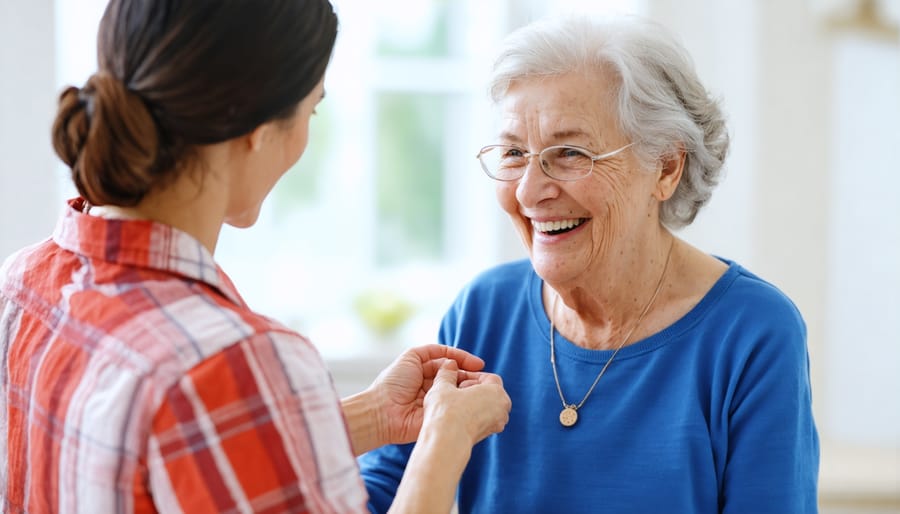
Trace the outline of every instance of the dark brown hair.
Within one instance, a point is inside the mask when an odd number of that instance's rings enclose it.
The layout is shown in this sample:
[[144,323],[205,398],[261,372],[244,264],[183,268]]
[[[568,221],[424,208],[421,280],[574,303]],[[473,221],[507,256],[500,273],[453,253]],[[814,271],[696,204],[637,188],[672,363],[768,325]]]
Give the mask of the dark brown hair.
[[82,88],[68,87],[60,95],[58,112],[53,127],[53,145],[58,155],[72,169],[72,178],[80,194],[94,205],[134,206],[156,185],[173,176],[194,146],[221,142],[248,133],[266,121],[290,118],[300,102],[323,77],[337,35],[337,19],[329,0],[110,0],[101,22],[98,37],[98,70]]

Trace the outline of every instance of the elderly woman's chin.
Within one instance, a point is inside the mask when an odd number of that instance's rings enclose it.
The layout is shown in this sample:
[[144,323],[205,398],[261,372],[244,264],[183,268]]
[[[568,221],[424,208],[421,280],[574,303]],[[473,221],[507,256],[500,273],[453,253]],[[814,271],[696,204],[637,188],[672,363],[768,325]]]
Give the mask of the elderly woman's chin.
[[529,256],[533,269],[542,279],[552,284],[578,279],[584,272],[590,268],[591,259],[590,258],[591,252],[589,248],[570,248],[564,251],[560,248],[547,247],[541,244],[533,244],[529,249]]

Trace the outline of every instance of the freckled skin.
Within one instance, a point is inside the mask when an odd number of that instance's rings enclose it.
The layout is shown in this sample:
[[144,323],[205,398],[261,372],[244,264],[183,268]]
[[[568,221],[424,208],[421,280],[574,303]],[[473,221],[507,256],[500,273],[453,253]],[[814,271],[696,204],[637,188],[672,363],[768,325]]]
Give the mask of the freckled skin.
[[[631,329],[659,282],[665,258],[674,238],[659,222],[659,204],[671,195],[680,178],[682,156],[649,170],[642,168],[630,147],[608,159],[596,161],[591,175],[576,181],[559,181],[546,176],[536,158],[529,161],[524,176],[517,181],[497,183],[496,193],[499,204],[509,216],[529,255],[536,272],[545,281],[543,305],[561,333],[580,346],[595,348],[616,347]],[[529,152],[539,152],[548,146],[568,144],[586,148],[595,154],[610,152],[633,142],[619,129],[613,100],[615,85],[601,70],[586,74],[568,74],[514,81],[500,104],[501,122],[497,143],[515,145]],[[532,221],[557,221],[583,218],[583,223],[569,232],[552,236],[533,229]],[[642,324],[649,326],[657,321],[649,319]],[[668,316],[675,316],[674,309],[668,309]]]
[[[579,180],[563,182],[547,177],[536,158],[530,159],[522,179],[496,183],[497,201],[510,218],[527,251],[537,274],[544,280],[543,304],[559,332],[575,344],[588,348],[617,348],[627,336],[632,343],[671,324],[696,304],[727,268],[722,262],[674,237],[659,221],[659,207],[678,187],[685,160],[684,151],[660,158],[650,169],[642,168],[631,147],[605,160],[596,161],[592,175]],[[633,142],[620,129],[616,117],[614,76],[599,69],[591,72],[514,80],[500,104],[502,119],[496,143],[516,146],[534,154],[552,145],[571,145],[585,147],[595,154],[610,152]],[[533,229],[532,221],[543,222],[573,220],[584,222],[566,233],[551,235]],[[639,326],[637,320],[659,285],[661,293]],[[671,248],[670,266],[662,273]]]
[[[524,176],[519,181],[497,184],[497,196],[501,207],[507,212],[529,253],[536,270],[544,279],[561,287],[579,284],[576,289],[593,284],[601,271],[629,264],[640,251],[648,235],[658,230],[658,207],[652,196],[655,180],[654,174],[640,171],[631,151],[626,150],[610,159],[596,162],[592,176],[573,182],[560,182],[545,176],[535,158],[531,160]],[[532,153],[556,144],[571,144],[585,147],[596,153],[609,152],[630,142],[618,129],[608,98],[609,93],[601,73],[591,78],[577,73],[545,79],[535,79],[514,83],[502,103],[501,143],[522,145]],[[543,219],[588,218],[584,226],[553,240],[535,233],[531,224],[531,217]]]

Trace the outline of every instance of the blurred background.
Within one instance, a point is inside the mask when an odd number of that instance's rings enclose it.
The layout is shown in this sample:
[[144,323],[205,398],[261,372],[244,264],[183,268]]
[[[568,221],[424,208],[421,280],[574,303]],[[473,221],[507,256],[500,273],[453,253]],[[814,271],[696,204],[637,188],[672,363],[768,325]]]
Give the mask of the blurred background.
[[[258,224],[248,230],[224,229],[216,256],[251,306],[310,336],[325,357],[343,394],[361,389],[405,347],[435,341],[439,320],[461,286],[482,268],[525,255],[475,158],[478,148],[493,141],[493,113],[486,97],[486,74],[501,37],[532,19],[562,11],[639,13],[665,23],[683,39],[709,89],[720,98],[730,118],[733,146],[722,182],[709,205],[680,236],[711,253],[734,259],[780,287],[796,302],[808,322],[815,409],[822,442],[821,503],[823,513],[900,512],[900,201],[900,0],[333,0],[342,25],[326,83],[327,95],[312,123],[310,149],[270,195]],[[65,84],[82,85],[96,67],[95,35],[105,0],[0,0],[0,259],[49,235],[66,199],[76,195],[50,146],[49,133],[58,93]]]

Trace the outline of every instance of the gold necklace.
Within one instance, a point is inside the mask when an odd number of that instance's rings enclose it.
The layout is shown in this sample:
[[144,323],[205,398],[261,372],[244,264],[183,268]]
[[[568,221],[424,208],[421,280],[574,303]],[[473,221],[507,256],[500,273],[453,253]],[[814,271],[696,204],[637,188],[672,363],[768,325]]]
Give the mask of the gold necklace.
[[[674,244],[674,237],[673,237],[659,281],[653,294],[631,329],[607,361],[598,374],[590,388],[578,404],[569,404],[565,399],[560,384],[555,360],[554,323],[551,315],[550,324],[550,360],[555,382],[563,407],[559,417],[560,423],[567,428],[573,426],[578,420],[578,411],[584,404],[593,391],[600,379],[619,351],[629,339],[651,307],[654,301],[660,292],[667,269]],[[559,295],[557,294],[553,302],[551,313],[555,310],[555,306]]]

